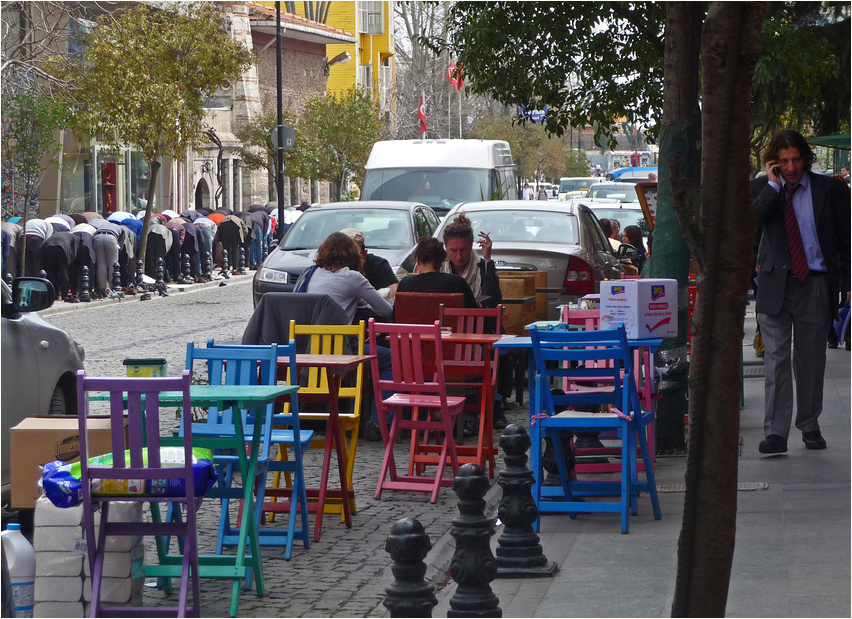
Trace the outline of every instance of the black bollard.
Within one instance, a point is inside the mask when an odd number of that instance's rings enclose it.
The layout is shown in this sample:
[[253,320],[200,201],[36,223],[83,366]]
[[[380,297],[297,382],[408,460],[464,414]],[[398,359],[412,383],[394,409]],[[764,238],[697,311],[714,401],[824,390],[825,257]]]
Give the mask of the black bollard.
[[237,270],[240,275],[244,275],[246,273],[245,264],[245,250],[242,248],[240,248],[238,258],[237,265],[236,263]]
[[80,285],[79,300],[82,302],[91,302],[89,271],[88,266],[83,266],[81,272]]
[[40,270],[38,276],[39,278],[43,279],[47,279],[47,274],[45,270]]
[[395,579],[393,583],[385,589],[387,596],[382,604],[390,611],[390,617],[431,617],[432,608],[438,604],[435,594],[435,587],[424,579],[427,567],[424,560],[432,546],[428,535],[420,522],[412,518],[403,518],[396,523],[386,541],[385,549],[391,556],[393,564],[391,569]]
[[228,251],[223,249],[222,256],[222,265],[221,272],[222,276],[226,279],[230,279],[230,269]]
[[492,592],[490,584],[496,576],[497,564],[490,547],[490,539],[494,532],[493,521],[485,515],[485,497],[490,485],[484,470],[476,464],[468,463],[461,467],[452,487],[459,498],[459,517],[453,520],[451,534],[456,541],[456,548],[451,564],[450,573],[458,588],[449,602],[448,617],[502,617],[502,611],[499,607],[499,598]]
[[263,243],[262,246],[262,262],[266,262],[265,261],[268,255],[268,247],[267,243]]
[[122,288],[120,267],[119,263],[114,263],[113,267],[112,284],[111,284],[113,295],[116,296],[123,297],[124,296]]
[[13,274],[8,272],[4,274],[4,279],[7,284],[11,287],[15,279]]
[[504,455],[505,468],[500,471],[498,482],[504,492],[498,510],[498,515],[505,527],[498,539],[497,556],[497,578],[530,578],[554,576],[558,568],[556,562],[548,562],[533,526],[539,515],[532,494],[534,479],[532,470],[527,467],[527,451],[531,444],[531,439],[524,428],[512,423],[504,431],[499,443]]
[[167,288],[164,279],[164,263],[163,258],[157,258],[156,277],[156,289],[160,296],[168,296],[167,291],[166,293]]
[[206,281],[212,281],[212,269],[213,261],[211,252],[206,252],[204,255],[203,276]]
[[137,288],[142,286],[144,282],[143,277],[144,269],[144,265],[142,260],[137,260],[136,268],[135,283]]
[[194,283],[191,274],[191,262],[189,254],[183,253],[183,261],[182,265],[183,269],[183,283]]

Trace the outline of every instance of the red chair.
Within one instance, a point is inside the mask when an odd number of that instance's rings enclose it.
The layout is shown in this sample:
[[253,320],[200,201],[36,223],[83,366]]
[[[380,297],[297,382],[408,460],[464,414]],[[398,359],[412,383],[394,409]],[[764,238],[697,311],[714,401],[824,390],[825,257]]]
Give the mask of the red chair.
[[460,293],[431,293],[409,292],[397,292],[394,298],[395,321],[400,324],[433,324],[435,320],[440,320],[440,306],[458,308],[464,308],[464,295]]
[[[369,324],[370,350],[376,350],[378,334],[386,334],[391,353],[392,365],[392,380],[380,379],[378,358],[372,360],[372,372],[380,430],[385,448],[375,498],[380,499],[383,490],[395,490],[431,492],[431,503],[436,502],[441,486],[451,486],[459,468],[457,455],[452,435],[456,418],[463,410],[465,398],[447,395],[443,366],[440,323],[436,320],[432,326],[411,324],[377,323],[371,318]],[[414,433],[423,432],[439,442],[440,448],[434,477],[423,475],[398,475],[396,468],[394,449],[397,437],[404,428]],[[425,344],[432,344],[436,352],[434,372],[425,369],[423,350]],[[451,466],[453,478],[443,478],[447,461]],[[411,419],[406,419],[403,413],[405,408],[411,408]],[[387,413],[393,413],[391,428],[387,427]],[[394,392],[389,398],[382,398],[382,391]]]

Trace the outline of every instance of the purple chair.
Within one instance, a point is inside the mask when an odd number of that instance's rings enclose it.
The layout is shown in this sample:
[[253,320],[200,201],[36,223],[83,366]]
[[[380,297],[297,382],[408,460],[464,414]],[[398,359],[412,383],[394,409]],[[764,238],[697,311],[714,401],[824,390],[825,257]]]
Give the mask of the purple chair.
[[[192,461],[192,445],[190,393],[190,372],[184,371],[182,377],[164,378],[86,378],[84,370],[79,370],[77,376],[79,435],[84,521],[92,579],[91,616],[139,616],[143,617],[186,616],[200,616],[199,564],[196,528],[196,510],[200,501],[195,494]],[[138,535],[183,536],[184,548],[178,606],[138,607],[105,606],[100,600],[106,536],[133,536]],[[159,398],[162,391],[182,392],[181,423],[185,430],[182,450],[183,464],[166,465],[161,461],[160,440]],[[111,426],[112,462],[90,464],[87,459],[101,454],[88,454],[88,392],[108,392]],[[168,502],[183,506],[185,517],[183,522],[113,522],[109,521],[110,503],[114,501]],[[174,496],[153,496],[126,494],[105,496],[96,492],[102,480],[167,480]],[[96,534],[94,514],[101,509],[100,527]],[[125,402],[127,413],[127,432],[125,437]],[[188,602],[190,585],[192,589],[192,604]],[[147,447],[147,457],[142,453]]]

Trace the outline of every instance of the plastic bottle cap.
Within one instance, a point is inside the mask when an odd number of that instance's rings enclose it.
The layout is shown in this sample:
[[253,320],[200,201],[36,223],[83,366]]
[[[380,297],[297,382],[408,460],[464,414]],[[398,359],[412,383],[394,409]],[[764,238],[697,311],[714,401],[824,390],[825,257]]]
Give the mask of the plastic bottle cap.
[[7,524],[6,530],[20,530],[21,526],[20,523],[16,523],[12,522]]

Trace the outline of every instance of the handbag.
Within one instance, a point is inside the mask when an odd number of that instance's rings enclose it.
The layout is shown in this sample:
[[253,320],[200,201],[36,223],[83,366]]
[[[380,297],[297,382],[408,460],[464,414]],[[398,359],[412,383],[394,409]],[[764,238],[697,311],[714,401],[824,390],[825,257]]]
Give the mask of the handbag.
[[313,265],[308,268],[304,270],[297,280],[294,288],[292,292],[299,293],[303,293],[307,292],[307,288],[311,277],[318,267],[317,265]]

